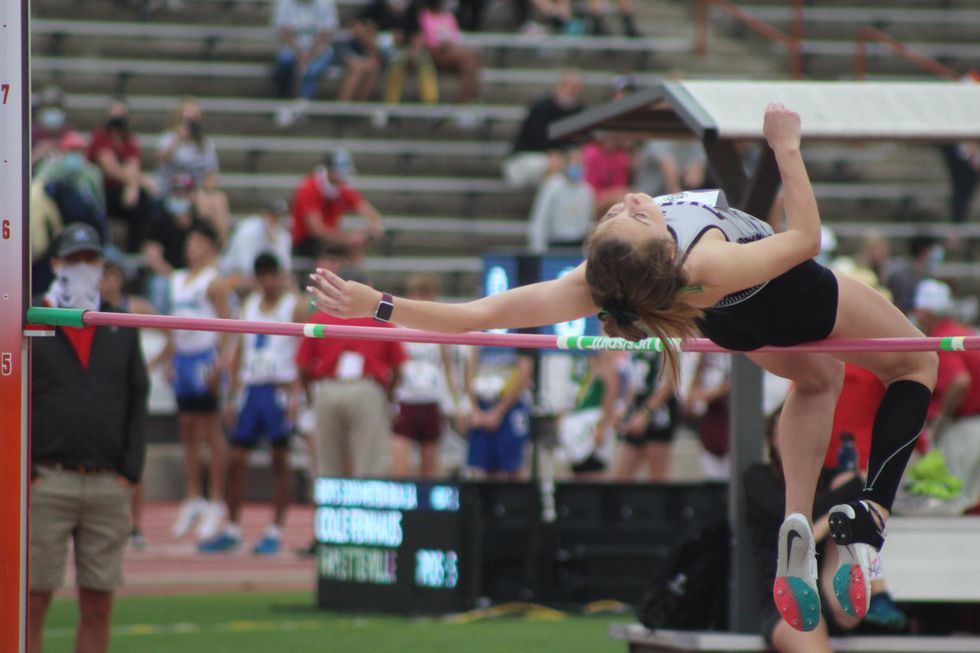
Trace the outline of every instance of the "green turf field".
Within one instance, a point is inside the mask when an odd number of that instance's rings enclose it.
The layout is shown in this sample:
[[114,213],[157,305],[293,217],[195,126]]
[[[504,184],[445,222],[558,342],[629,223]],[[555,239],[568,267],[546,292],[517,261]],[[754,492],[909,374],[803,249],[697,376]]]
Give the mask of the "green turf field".
[[[441,619],[416,619],[366,615],[352,616],[323,612],[312,608],[313,597],[307,593],[245,593],[190,596],[134,597],[117,599],[114,611],[111,651],[150,653],[179,651],[183,653],[299,653],[327,651],[341,653],[375,653],[386,651],[401,653],[426,653],[446,651],[473,653],[521,653],[529,651],[556,651],[560,653],[625,653],[625,644],[609,640],[607,633],[609,622],[631,620],[629,615],[569,616],[543,611],[526,616],[508,616],[451,623]],[[45,631],[45,653],[71,652],[76,613],[75,601],[59,598],[51,608]]]

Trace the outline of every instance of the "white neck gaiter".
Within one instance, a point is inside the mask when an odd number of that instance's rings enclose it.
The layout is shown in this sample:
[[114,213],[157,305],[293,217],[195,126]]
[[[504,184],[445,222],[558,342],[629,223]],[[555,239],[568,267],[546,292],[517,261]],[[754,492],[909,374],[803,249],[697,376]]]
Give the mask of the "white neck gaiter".
[[103,272],[103,266],[89,263],[76,263],[59,267],[55,272],[55,278],[50,287],[46,296],[51,304],[60,308],[79,308],[87,310],[98,310],[100,303],[100,284]]

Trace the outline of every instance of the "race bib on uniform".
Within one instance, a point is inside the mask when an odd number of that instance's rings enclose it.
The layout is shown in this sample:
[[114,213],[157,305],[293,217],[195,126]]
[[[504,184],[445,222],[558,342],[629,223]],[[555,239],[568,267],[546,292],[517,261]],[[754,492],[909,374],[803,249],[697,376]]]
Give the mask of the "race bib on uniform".
[[360,354],[355,352],[345,351],[339,357],[336,369],[336,379],[351,380],[363,378],[365,363],[364,357]]
[[716,208],[722,209],[729,208],[726,197],[721,189],[713,189],[712,190],[694,191],[686,191],[674,194],[655,197],[653,201],[659,205],[678,203],[696,203]]

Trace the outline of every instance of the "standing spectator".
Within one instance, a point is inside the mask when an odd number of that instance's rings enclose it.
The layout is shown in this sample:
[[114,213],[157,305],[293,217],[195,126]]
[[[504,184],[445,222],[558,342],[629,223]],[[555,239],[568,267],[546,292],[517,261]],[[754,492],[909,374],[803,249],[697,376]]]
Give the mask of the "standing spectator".
[[438,70],[459,73],[460,82],[456,100],[460,103],[466,103],[476,98],[480,92],[481,56],[476,50],[463,46],[460,41],[460,30],[455,16],[448,6],[449,0],[425,0],[425,4],[419,15],[419,21],[423,40]]
[[235,288],[250,287],[254,278],[254,262],[261,253],[273,254],[286,273],[291,273],[291,258],[292,236],[282,222],[288,211],[288,205],[283,199],[268,199],[264,204],[260,214],[242,219],[237,223],[225,248],[220,267],[221,272]]
[[219,166],[217,152],[213,141],[206,136],[201,108],[194,99],[186,98],[179,103],[174,115],[173,127],[161,136],[158,143],[159,165],[157,180],[159,197],[167,197],[176,178],[181,175],[189,175],[193,181],[194,192],[192,197],[198,217],[211,223],[223,243],[230,225],[230,210],[227,196],[218,187]]
[[634,354],[632,360],[636,390],[629,402],[629,407],[618,430],[621,443],[612,475],[615,480],[634,481],[638,471],[645,465],[648,471],[648,481],[659,482],[668,479],[670,449],[680,417],[680,409],[671,375],[663,373],[663,354],[656,352]]
[[913,307],[913,301],[916,288],[920,281],[931,276],[934,268],[937,263],[941,262],[945,254],[944,248],[936,237],[926,235],[920,235],[912,238],[909,242],[909,250],[910,258],[902,262],[895,263],[888,271],[885,283],[892,295],[894,304],[905,313],[909,313]]
[[169,278],[175,269],[186,267],[185,250],[185,242],[188,234],[195,225],[204,223],[198,219],[191,197],[191,178],[185,174],[176,178],[169,194],[160,207],[158,215],[151,220],[141,249],[149,274],[147,282],[147,296],[159,313],[168,314],[170,305],[169,294]]
[[593,190],[584,180],[584,169],[580,150],[573,149],[563,154],[558,154],[564,162],[562,169],[549,175],[536,193],[529,221],[528,248],[533,253],[542,253],[552,248],[568,247],[581,248],[585,238],[592,225],[595,211],[595,199]]
[[[172,529],[175,538],[184,537],[197,522],[196,534],[199,540],[209,539],[217,533],[226,514],[224,499],[226,464],[225,444],[220,427],[218,399],[222,373],[227,369],[227,337],[213,332],[176,330],[172,333],[173,356],[173,385],[178,407],[178,427],[184,451],[185,482],[184,499]],[[218,249],[217,233],[206,223],[192,225],[186,238],[185,253],[187,268],[174,271],[170,278],[170,298],[171,314],[180,317],[211,318],[228,318],[230,289],[214,265]],[[206,442],[209,449],[209,501],[204,499],[201,486],[200,447]]]
[[707,162],[703,147],[698,141],[672,141],[650,140],[641,147],[636,157],[634,187],[638,190],[653,196],[678,193],[685,191],[704,187]]
[[[430,343],[411,343],[405,343],[407,358],[394,393],[394,398],[397,403],[392,442],[392,476],[405,477],[411,475],[409,462],[414,446],[418,446],[420,463],[418,476],[422,478],[435,478],[439,471],[439,448],[444,425],[443,406],[447,401],[456,406],[457,376],[449,346]],[[406,280],[406,293],[409,298],[425,301],[434,301],[439,295],[439,278],[429,273],[415,273]]]
[[468,434],[469,446],[467,462],[470,468],[491,479],[516,480],[520,477],[525,448],[530,434],[530,388],[533,381],[534,359],[528,352],[505,348],[474,348],[467,368],[465,385],[471,411],[468,421]]
[[105,199],[102,174],[99,168],[85,158],[86,141],[79,133],[71,131],[65,134],[60,141],[61,156],[47,159],[37,170],[36,179],[43,185],[44,191],[57,207],[63,224],[78,222],[88,224],[97,230],[103,243],[108,243],[108,235]]
[[687,417],[695,422],[703,450],[701,455],[702,471],[705,478],[713,480],[727,480],[729,476],[729,448],[730,442],[729,421],[729,400],[731,389],[731,358],[728,354],[710,353],[702,353],[699,358],[693,379],[684,399],[684,412]]
[[[317,469],[319,474],[331,477],[379,477],[387,474],[391,425],[389,395],[396,384],[399,369],[407,357],[400,343],[332,338],[306,338],[300,344],[297,356],[297,363],[304,380],[312,385],[316,440]],[[310,323],[395,328],[391,324],[370,318],[341,320],[318,311],[306,320]]]
[[67,118],[64,106],[64,95],[60,88],[53,86],[47,86],[40,95],[40,100],[36,106],[31,124],[31,163],[33,168],[49,157],[59,153],[61,137],[74,130]]
[[[605,11],[605,4],[604,0],[589,0],[588,7],[589,16],[591,27],[590,31],[593,36],[604,36],[608,34],[604,21],[603,15]],[[630,0],[616,0],[618,10],[622,25],[624,35],[633,38],[641,37],[641,35],[636,26],[633,12]]]
[[980,143],[943,144],[941,151],[949,176],[951,187],[949,202],[950,208],[950,220],[955,223],[966,223],[969,217],[972,199],[980,179]]
[[122,219],[127,225],[127,252],[138,252],[150,214],[150,196],[144,188],[140,168],[140,150],[136,137],[130,130],[128,105],[124,99],[115,98],[110,101],[107,119],[104,125],[95,129],[92,134],[87,153],[88,159],[99,167],[103,173],[106,206],[109,217]]
[[[228,473],[228,522],[223,531],[197,545],[200,552],[221,552],[239,548],[242,540],[241,519],[246,469],[250,451],[267,437],[271,445],[274,482],[274,519],[253,549],[254,554],[274,554],[279,552],[290,496],[289,441],[298,416],[301,388],[295,360],[298,341],[294,337],[247,334],[237,339],[236,351],[230,373],[231,381],[229,396],[236,398],[225,405],[226,423],[233,426],[230,437],[231,451]],[[247,297],[242,310],[242,320],[270,322],[300,322],[306,316],[303,301],[295,294],[288,291],[284,272],[274,254],[262,253],[254,261],[254,274],[258,290]]]
[[623,397],[628,391],[628,380],[623,363],[629,364],[623,352],[601,351],[593,355],[576,357],[573,362],[573,381],[577,388],[576,399],[572,410],[561,417],[558,424],[558,436],[561,454],[571,463],[571,469],[576,480],[598,480],[605,477],[614,449],[615,424],[620,420],[624,406]]
[[[151,303],[139,296],[133,296],[125,292],[125,274],[123,268],[115,262],[106,261],[100,285],[100,291],[102,299],[109,304],[130,313],[148,315],[159,314]],[[143,504],[142,485],[138,484],[134,486],[131,504],[131,519],[130,546],[137,550],[144,550],[147,545],[142,529]],[[158,356],[147,362],[148,371],[166,362],[166,347]],[[163,331],[165,338],[169,340],[170,331]]]
[[[352,158],[347,150],[338,148],[326,154],[323,164],[315,168],[301,183],[297,189],[293,201],[292,210],[293,226],[292,233],[294,254],[309,257],[315,256],[321,242],[337,242],[346,246],[352,259],[357,260],[362,254],[365,246],[381,237],[384,232],[380,214],[350,183],[355,170]],[[341,218],[350,211],[365,218],[368,224],[365,230],[357,232],[343,232],[340,228]]]
[[[966,510],[980,502],[980,351],[940,351],[936,386],[925,430],[930,436],[932,446],[942,452],[948,472],[963,483],[962,494],[957,500],[960,508]],[[919,283],[914,298],[913,307],[916,321],[928,337],[971,337],[977,335],[976,331],[953,320],[955,306],[949,285],[932,279],[926,279]]]
[[550,159],[550,153],[563,148],[565,142],[552,139],[548,132],[551,123],[579,112],[583,107],[581,100],[583,85],[582,77],[577,71],[569,70],[562,74],[550,95],[540,99],[531,105],[515,142],[512,155],[504,162],[503,171],[505,179],[513,186],[523,188],[536,187],[551,170],[560,168],[560,164]]
[[282,127],[292,125],[298,114],[302,115],[316,95],[319,80],[331,65],[334,55],[331,45],[332,36],[339,26],[338,12],[334,0],[278,0],[273,22],[279,32],[282,44],[278,53],[273,75],[277,98],[292,98],[297,68],[300,73],[299,102],[295,108],[283,107],[277,115],[277,124]]
[[[147,375],[136,331],[125,327],[56,327],[54,337],[38,339],[33,345],[31,394],[32,416],[30,518],[30,592],[28,606],[28,650],[41,653],[44,621],[54,591],[62,586],[69,539],[73,543],[80,618],[75,640],[75,651],[104,653],[108,648],[113,591],[121,584],[123,554],[130,530],[129,506],[134,485],[140,482],[145,454]],[[99,297],[99,283],[104,259],[97,232],[86,224],[69,224],[58,243],[52,263],[57,278],[42,303],[48,306],[120,312]]]
[[631,179],[632,157],[630,150],[630,141],[625,137],[608,134],[603,134],[583,147],[583,161],[585,172],[585,179],[593,188],[595,195],[596,218],[606,214],[611,207],[620,201],[628,191]]

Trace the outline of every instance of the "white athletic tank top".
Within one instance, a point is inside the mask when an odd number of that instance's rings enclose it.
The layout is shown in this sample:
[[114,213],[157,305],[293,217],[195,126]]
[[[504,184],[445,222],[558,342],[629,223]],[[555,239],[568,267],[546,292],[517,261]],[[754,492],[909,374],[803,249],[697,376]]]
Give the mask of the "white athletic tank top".
[[[246,334],[243,339],[243,347],[240,371],[240,380],[244,385],[283,384],[291,383],[297,378],[298,374],[295,358],[300,339],[294,337],[256,334]],[[242,319],[249,321],[292,322],[294,312],[298,299],[296,295],[289,293],[283,294],[275,305],[267,312],[261,310],[261,293],[255,292],[248,296],[243,306]]]
[[403,343],[409,358],[403,365],[399,376],[400,380],[394,395],[397,401],[411,404],[434,403],[442,403],[448,394],[446,379],[439,345],[432,343]]
[[[207,267],[191,278],[189,269],[181,269],[173,272],[170,281],[171,314],[179,317],[212,318],[218,317],[215,308],[207,296],[208,286],[220,275],[215,267]],[[218,347],[218,336],[215,332],[175,330],[173,334],[174,350],[179,353],[197,353]]]
[[[770,225],[740,210],[729,207],[724,193],[720,190],[685,192],[653,198],[664,213],[668,229],[675,241],[682,257],[686,257],[689,252],[705,233],[712,229],[718,229],[729,242],[748,243],[774,235]],[[730,306],[745,301],[765,287],[765,283],[729,294],[717,303],[714,308]]]

